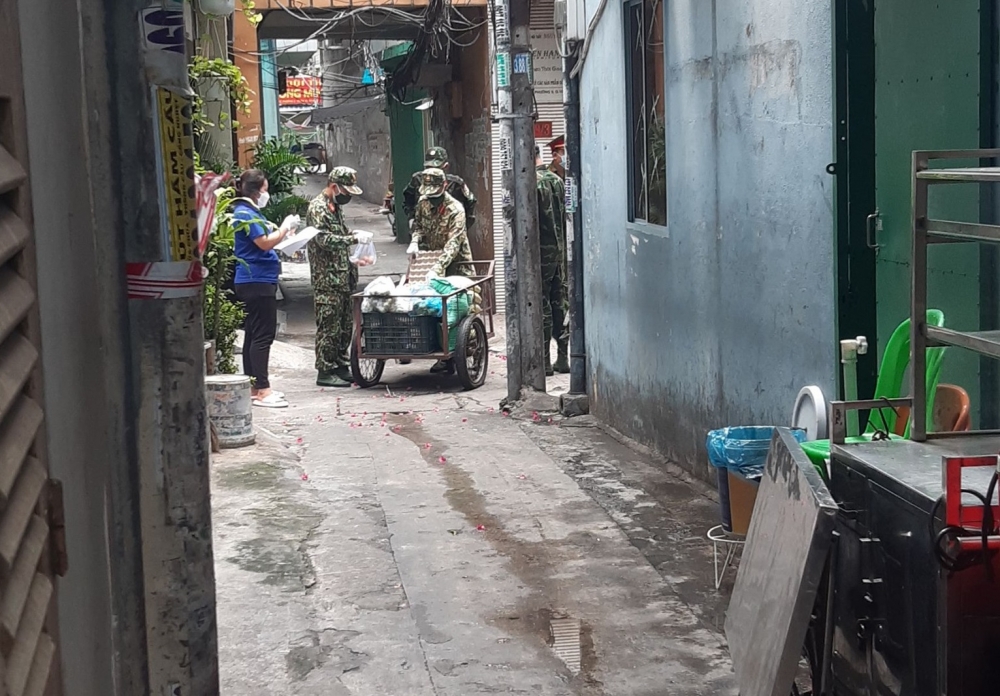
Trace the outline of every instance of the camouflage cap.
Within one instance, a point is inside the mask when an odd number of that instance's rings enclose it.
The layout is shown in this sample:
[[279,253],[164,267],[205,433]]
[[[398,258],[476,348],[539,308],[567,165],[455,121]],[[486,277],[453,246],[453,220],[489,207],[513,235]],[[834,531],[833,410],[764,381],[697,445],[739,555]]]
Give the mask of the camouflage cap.
[[431,147],[426,151],[424,165],[429,168],[440,168],[448,162],[448,154],[445,148],[441,147]]
[[428,168],[420,173],[420,184],[419,193],[421,196],[434,197],[439,196],[444,193],[447,188],[448,181],[444,172],[438,168]]
[[357,173],[354,169],[344,166],[338,166],[331,169],[328,178],[329,183],[338,185],[348,192],[354,195],[358,195],[362,194],[362,189],[357,184]]

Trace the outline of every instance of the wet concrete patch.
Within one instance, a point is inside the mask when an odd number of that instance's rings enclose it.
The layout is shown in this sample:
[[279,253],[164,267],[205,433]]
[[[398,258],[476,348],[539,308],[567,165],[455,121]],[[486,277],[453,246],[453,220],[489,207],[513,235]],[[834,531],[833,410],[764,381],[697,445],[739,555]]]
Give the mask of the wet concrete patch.
[[718,503],[712,499],[702,483],[684,478],[670,467],[654,468],[628,447],[609,438],[597,428],[559,427],[542,429],[525,423],[521,429],[541,447],[550,452],[558,465],[607,512],[632,543],[709,629],[721,635],[735,573],[730,573],[720,591],[713,589],[712,548],[705,535],[709,528],[718,523]]
[[316,669],[324,668],[327,672],[333,671],[337,676],[361,669],[370,659],[366,653],[354,650],[346,644],[359,635],[357,631],[345,631],[331,630],[325,631],[307,630],[304,634],[292,641],[292,646],[285,658],[287,674],[295,681],[303,681]]
[[262,583],[277,587],[287,590],[302,591],[311,577],[311,565],[297,547],[285,541],[258,538],[240,542],[236,545],[237,555],[228,559],[246,571],[263,575]]
[[266,460],[248,462],[236,467],[225,468],[218,472],[218,479],[221,485],[232,488],[239,488],[249,490],[266,490],[272,488],[278,484],[283,476],[281,463],[274,461]]

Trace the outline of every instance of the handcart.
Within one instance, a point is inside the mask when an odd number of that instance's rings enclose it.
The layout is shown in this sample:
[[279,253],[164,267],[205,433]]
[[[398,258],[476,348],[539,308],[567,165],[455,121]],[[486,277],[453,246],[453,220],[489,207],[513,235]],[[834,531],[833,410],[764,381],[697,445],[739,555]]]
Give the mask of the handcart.
[[[398,360],[404,362],[419,359],[454,362],[455,371],[464,389],[469,390],[483,386],[488,371],[489,351],[488,340],[494,336],[494,261],[473,261],[460,264],[472,270],[472,284],[445,295],[432,293],[409,296],[412,300],[441,299],[441,316],[388,312],[363,312],[363,304],[366,297],[362,291],[353,295],[353,321],[354,329],[351,348],[351,365],[354,382],[361,388],[370,388],[380,383],[387,360]],[[456,307],[462,296],[478,288],[481,298],[481,312],[469,314],[450,324],[448,306]],[[438,252],[422,252],[410,265],[406,278],[422,278],[430,267],[429,261],[438,257]]]

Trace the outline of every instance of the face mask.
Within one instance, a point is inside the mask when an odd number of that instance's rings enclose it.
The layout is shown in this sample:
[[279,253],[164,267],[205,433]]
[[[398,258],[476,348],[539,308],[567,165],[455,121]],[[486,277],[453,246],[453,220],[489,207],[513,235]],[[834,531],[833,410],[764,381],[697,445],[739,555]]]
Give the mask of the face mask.
[[258,209],[262,209],[266,207],[269,201],[269,193],[266,191],[264,191],[259,194],[257,201],[257,205]]
[[351,201],[352,197],[350,194],[337,194],[335,198],[336,203],[340,205],[345,205]]

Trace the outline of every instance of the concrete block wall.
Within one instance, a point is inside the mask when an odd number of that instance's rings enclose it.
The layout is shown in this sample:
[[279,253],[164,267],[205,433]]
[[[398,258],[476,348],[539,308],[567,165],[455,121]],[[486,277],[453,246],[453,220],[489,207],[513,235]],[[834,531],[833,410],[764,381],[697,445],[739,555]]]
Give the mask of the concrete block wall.
[[694,473],[711,480],[703,447],[707,430],[727,425],[788,423],[795,395],[803,385],[818,384],[831,396],[836,383],[833,181],[824,168],[832,159],[832,32],[830,7],[783,0],[749,0],[740,4],[709,0],[667,0],[665,7],[666,113],[668,224],[663,228],[627,221],[625,49],[621,3],[609,2],[595,32],[581,79],[582,167],[588,359],[593,413],[620,431],[656,449]]

